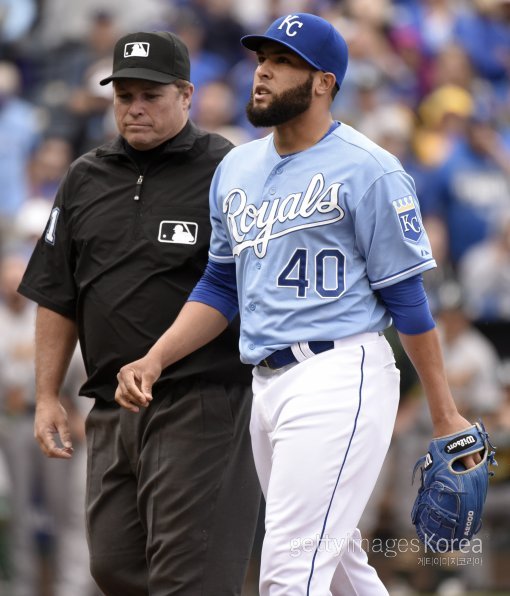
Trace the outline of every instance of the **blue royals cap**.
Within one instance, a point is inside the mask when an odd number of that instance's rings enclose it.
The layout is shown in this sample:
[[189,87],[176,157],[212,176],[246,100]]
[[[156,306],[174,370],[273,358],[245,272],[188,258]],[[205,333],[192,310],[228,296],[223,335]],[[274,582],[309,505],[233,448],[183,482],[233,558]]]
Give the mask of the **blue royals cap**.
[[263,35],[249,35],[242,37],[241,43],[250,50],[257,51],[262,43],[266,41],[275,41],[287,47],[301,57],[314,68],[326,72],[330,72],[335,75],[337,85],[340,86],[344,78],[348,62],[348,48],[344,39],[331,23],[320,17],[306,13],[297,13],[281,17],[274,21]]

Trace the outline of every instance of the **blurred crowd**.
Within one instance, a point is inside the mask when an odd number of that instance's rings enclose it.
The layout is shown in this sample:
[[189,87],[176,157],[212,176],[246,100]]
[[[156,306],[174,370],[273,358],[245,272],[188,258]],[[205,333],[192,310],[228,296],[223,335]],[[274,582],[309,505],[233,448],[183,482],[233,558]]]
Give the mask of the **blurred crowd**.
[[[0,594],[19,596],[92,596],[96,593],[89,575],[83,513],[85,482],[83,422],[90,404],[78,394],[85,373],[78,352],[69,373],[63,397],[73,418],[75,453],[73,462],[46,460],[35,446],[32,427],[34,408],[33,348],[34,306],[15,292],[33,246],[47,222],[56,189],[73,159],[115,134],[111,105],[111,87],[100,87],[98,81],[110,73],[113,44],[122,33],[141,30],[174,30],[190,50],[195,91],[191,116],[198,125],[240,144],[268,132],[252,128],[243,111],[250,94],[255,58],[238,43],[242,34],[263,31],[273,19],[285,13],[307,11],[326,17],[343,33],[351,49],[347,75],[333,106],[333,117],[353,126],[396,155],[414,179],[424,221],[439,268],[424,275],[431,305],[440,330],[448,378],[462,414],[474,421],[482,417],[498,449],[498,467],[489,492],[485,522],[481,532],[483,553],[444,556],[427,562],[411,548],[374,550],[368,554],[393,594],[437,593],[445,595],[466,594],[469,586],[485,593],[510,591],[510,510],[510,152],[510,0],[188,0],[0,0],[0,583]],[[409,514],[417,487],[411,485],[411,469],[430,439],[431,425],[419,384],[395,337],[390,335],[402,373],[402,399],[392,446],[376,490],[361,524],[367,537],[381,545],[414,538]],[[256,546],[245,594],[255,595],[259,539]]]

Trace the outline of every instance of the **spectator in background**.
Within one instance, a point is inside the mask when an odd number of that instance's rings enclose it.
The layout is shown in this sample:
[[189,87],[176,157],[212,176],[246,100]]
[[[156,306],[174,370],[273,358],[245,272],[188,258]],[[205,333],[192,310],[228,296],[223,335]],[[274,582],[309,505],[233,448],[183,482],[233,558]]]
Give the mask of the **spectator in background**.
[[320,16],[324,16],[323,12],[324,12],[326,8],[335,3],[324,2],[324,0],[268,0],[268,6],[267,21],[265,24],[265,28],[271,22],[277,18],[287,13],[304,12],[314,13]]
[[358,120],[358,128],[362,133],[397,157],[407,172],[414,178],[418,197],[421,195],[422,172],[423,166],[417,162],[412,143],[414,134],[415,120],[414,114],[405,104],[395,103],[377,106]]
[[[28,168],[28,179],[29,187],[28,194],[29,200],[39,199],[43,199],[51,204],[59,185],[73,158],[73,147],[66,138],[50,136],[44,138],[35,150],[30,160]],[[41,233],[46,221],[44,221],[39,233]]]
[[510,116],[509,100],[510,88],[509,80],[510,68],[510,0],[474,0],[463,13],[459,16],[455,30],[457,42],[464,50],[468,56],[479,78],[485,81],[491,88],[492,99],[494,103],[493,112],[506,119],[508,123]]
[[[510,360],[504,360],[499,367],[498,377],[503,387],[504,397],[501,406],[493,423],[493,426],[506,432],[510,433]],[[507,460],[508,466],[508,478],[510,481],[510,452]],[[510,434],[507,435],[507,443],[510,448]]]
[[[12,488],[6,455],[0,446],[0,594],[8,594],[9,586],[9,581],[11,577],[11,565],[9,547],[10,549],[10,537],[9,526],[12,496],[11,492]],[[5,424],[0,424],[0,443],[5,429]]]
[[0,313],[0,324],[2,331],[0,342],[0,410],[3,423],[2,443],[1,447],[7,459],[12,488],[10,528],[10,552],[13,563],[13,579],[11,588],[15,596],[30,596],[36,593],[38,581],[38,560],[36,556],[35,529],[32,524],[34,518],[31,489],[35,479],[34,469],[31,462],[33,456],[39,460],[33,446],[33,414],[35,401],[32,359],[33,359],[33,332],[35,321],[35,309],[26,299],[18,295],[16,290],[26,265],[26,260],[20,256],[4,257],[0,263],[0,286],[1,290]]
[[476,329],[466,314],[461,286],[455,282],[444,283],[439,296],[439,310],[436,316],[448,381],[458,408],[465,412],[468,420],[475,420],[486,415],[490,415],[499,409],[502,399],[501,388],[497,380],[498,368],[500,364],[497,352],[486,337]]
[[510,518],[508,504],[510,500],[510,360],[502,360],[498,372],[498,379],[501,384],[503,392],[503,398],[499,408],[490,416],[485,417],[486,425],[491,434],[491,441],[497,448],[497,458],[498,466],[491,481],[485,506],[484,525],[490,535],[489,566],[484,559],[485,574],[490,576],[489,583],[496,593],[507,593],[509,585],[508,560],[508,553],[510,549]]
[[399,8],[393,21],[396,30],[402,33],[413,33],[418,42],[420,54],[427,58],[429,64],[443,49],[447,45],[454,40],[454,29],[458,12],[457,5],[449,0],[423,0],[419,2],[408,2]]
[[[93,583],[88,568],[88,556],[83,519],[79,530],[73,534],[74,551],[62,548],[62,538],[76,526],[76,520],[72,525],[70,516],[82,491],[71,491],[69,469],[64,462],[46,459],[38,448],[33,436],[33,420],[35,405],[35,385],[33,368],[35,305],[16,292],[27,263],[27,256],[9,251],[0,263],[0,286],[1,290],[0,315],[0,413],[3,427],[0,446],[7,459],[12,489],[10,527],[13,576],[9,592],[14,596],[34,596],[40,593],[41,579],[41,560],[36,539],[37,531],[49,532],[53,536],[55,549],[53,573],[56,585],[61,587],[55,596],[89,596]],[[76,395],[69,394],[63,397],[67,405],[73,430],[83,426],[83,416],[75,409]],[[41,527],[36,524],[34,489],[39,495],[47,526]],[[77,473],[84,477],[85,471],[83,465]],[[66,583],[61,585],[65,573]],[[75,373],[80,363],[75,365]],[[72,567],[72,577],[68,575]]]
[[46,135],[66,139],[73,145],[73,154],[78,154],[89,149],[103,140],[103,120],[107,111],[111,105],[111,93],[101,88],[98,81],[107,74],[110,64],[109,60],[118,32],[117,23],[112,14],[103,11],[92,14],[87,22],[88,28],[82,40],[67,40],[40,56],[35,56],[32,64],[37,82],[33,98],[47,113]]
[[468,249],[489,237],[495,223],[510,210],[510,139],[498,131],[490,108],[477,101],[472,115],[468,118],[465,134],[457,139],[450,154],[442,165],[435,170],[433,183],[436,187],[427,198],[433,211],[446,222],[449,239],[449,255],[455,267]]
[[384,80],[381,72],[376,65],[368,61],[362,60],[358,61],[354,60],[352,77],[350,81],[342,84],[345,97],[340,98],[338,93],[332,105],[333,118],[350,124],[361,123],[366,119],[370,119],[381,105],[388,105],[390,101],[390,91]]
[[510,8],[508,0],[473,0],[470,8],[459,15],[455,25],[455,36],[459,44],[463,47],[479,75],[490,82],[498,92],[508,87],[508,79],[510,64]]
[[51,137],[43,140],[34,151],[27,167],[26,179],[27,191],[26,197],[13,217],[9,219],[9,223],[4,232],[4,240],[8,243],[12,242],[18,244],[21,250],[26,250],[28,254],[32,251],[35,243],[41,234],[48,220],[55,193],[64,173],[72,160],[72,149],[70,143],[64,139]]
[[223,59],[229,69],[232,67],[243,57],[243,52],[239,39],[245,34],[244,29],[235,16],[234,0],[190,0],[189,5],[198,12],[204,26],[205,35],[204,44],[204,49]]
[[459,264],[459,278],[462,285],[468,311],[471,318],[477,321],[505,321],[510,322],[510,208],[496,224],[494,233],[486,240],[477,244],[465,253]]
[[118,26],[119,32],[133,31],[145,28],[151,28],[156,24],[161,24],[167,10],[166,0],[91,0],[81,0],[77,2],[71,2],[67,0],[45,0],[39,3],[39,17],[32,36],[31,51],[40,52],[46,54],[58,47],[81,42],[87,37],[91,16],[106,10],[115,20]]
[[473,114],[474,104],[473,99],[470,93],[461,87],[448,84],[435,89],[423,99],[418,108],[418,112],[421,123],[417,130],[415,139],[420,161],[430,167],[439,167],[449,158],[458,140],[466,135],[467,119]]
[[36,110],[33,106],[19,97],[21,89],[20,73],[17,67],[10,62],[2,61],[0,65],[0,178],[2,182],[0,186],[0,220],[14,217],[27,197],[27,167],[32,152],[38,141],[39,135],[39,123]]
[[230,87],[224,82],[218,81],[209,83],[201,87],[194,100],[194,120],[198,126],[209,132],[215,132],[225,137],[236,146],[246,142],[250,139],[246,131],[241,127],[235,124],[236,104],[234,95]]
[[341,115],[343,119],[351,123],[356,122],[356,116],[363,111],[358,104],[360,92],[369,91],[374,98],[374,106],[394,100],[401,95],[405,95],[407,99],[415,94],[416,81],[414,73],[394,50],[385,32],[389,19],[386,2],[380,0],[377,8],[370,9],[370,3],[364,2],[360,3],[350,2],[343,16],[344,20],[340,27],[344,34],[349,47],[349,75],[342,84],[342,93],[337,94],[333,106],[333,115]]
[[37,15],[37,2],[34,0],[0,0],[0,50],[7,51],[10,44],[14,44],[27,35],[35,20]]
[[464,89],[470,93],[475,91],[475,81],[479,82],[479,79],[475,79],[475,74],[470,60],[463,48],[455,43],[451,43],[443,47],[437,55],[435,60],[431,66],[431,84],[434,89],[441,88],[448,85]]
[[227,62],[218,54],[205,49],[204,44],[207,32],[202,18],[199,13],[187,7],[179,10],[176,17],[172,21],[172,25],[171,29],[181,38],[189,50],[192,67],[191,72],[191,81],[194,85],[197,91],[204,85],[222,79],[226,76],[228,69]]
[[274,0],[259,0],[256,2],[246,2],[246,0],[233,0],[232,7],[234,16],[243,27],[252,28],[258,28],[262,31],[265,26],[272,20],[269,15],[269,9],[274,6],[275,2]]
[[[40,592],[44,590],[38,563],[46,560],[50,567],[43,574],[49,577],[50,593],[54,596],[98,596],[89,569],[85,522],[83,514],[86,472],[86,450],[84,438],[84,422],[87,412],[86,401],[78,398],[79,388],[86,378],[81,354],[75,350],[63,387],[62,398],[68,407],[71,432],[76,444],[72,466],[64,472],[41,456],[39,450],[33,452],[33,390],[27,393],[30,404],[27,424],[3,408],[0,418],[0,444],[2,448],[11,438],[11,433],[21,431],[14,442],[15,447],[21,444],[20,463],[13,476],[15,489],[21,482],[20,504],[9,508],[13,513],[10,523],[13,552],[9,553],[16,574],[10,589],[24,594],[35,580]],[[5,277],[1,278],[3,293],[0,308],[0,324],[3,333],[0,342],[0,385],[9,386],[9,375],[19,375],[18,383],[24,376],[17,365],[11,372],[2,370],[10,361],[2,358],[9,344],[16,345],[28,341],[28,329],[18,335],[24,317],[17,313],[24,313],[31,319],[30,305],[16,293],[14,297],[12,287],[16,285],[34,246],[45,227],[51,210],[52,202],[47,198],[35,197],[24,202],[13,223],[6,257],[0,265]],[[36,167],[43,170],[46,162],[48,179],[56,178],[62,165],[61,157],[70,158],[64,144],[54,156],[46,155]],[[40,546],[35,535],[38,531],[42,535],[48,535],[51,557],[46,551],[40,561]],[[0,524],[5,514],[3,484],[0,483]],[[22,566],[31,560],[36,569],[27,574]],[[38,493],[37,517],[34,512],[34,493]],[[46,154],[54,147],[53,142],[59,139],[49,139]],[[33,371],[25,371],[30,373],[28,382],[33,383]],[[14,450],[7,448],[10,463]],[[22,523],[18,524],[18,513],[24,515]],[[57,498],[56,489],[62,492],[62,498]],[[48,483],[61,483],[48,489]],[[3,591],[0,582],[0,594],[12,593]],[[29,459],[33,459],[32,466],[28,465]],[[40,593],[29,591],[31,596]],[[0,551],[0,567],[3,555]],[[23,352],[15,348],[16,353]],[[36,516],[39,522],[34,523]]]
[[78,59],[82,63],[76,65],[75,73],[76,79],[71,83],[67,100],[64,107],[68,118],[68,129],[74,131],[71,137],[75,154],[80,154],[102,142],[104,138],[103,129],[103,122],[105,115],[111,107],[111,93],[99,85],[99,81],[109,73],[111,51],[119,34],[116,19],[109,13],[101,11],[92,16],[83,49]]
[[19,247],[19,251],[25,253],[29,256],[33,249],[33,247],[39,238],[48,220],[51,210],[52,203],[44,198],[31,198],[24,202],[13,221],[10,230],[10,235],[9,242],[16,243]]

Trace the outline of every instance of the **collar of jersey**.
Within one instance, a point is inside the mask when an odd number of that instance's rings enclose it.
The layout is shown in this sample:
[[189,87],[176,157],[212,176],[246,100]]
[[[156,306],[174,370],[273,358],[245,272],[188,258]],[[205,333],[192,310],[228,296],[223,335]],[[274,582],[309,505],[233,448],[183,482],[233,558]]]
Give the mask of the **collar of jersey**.
[[[332,133],[335,130],[339,127],[341,123],[338,121],[333,121],[327,132],[325,134],[316,144],[319,143]],[[293,156],[301,152],[301,151],[291,153],[282,155],[278,154],[282,160]]]

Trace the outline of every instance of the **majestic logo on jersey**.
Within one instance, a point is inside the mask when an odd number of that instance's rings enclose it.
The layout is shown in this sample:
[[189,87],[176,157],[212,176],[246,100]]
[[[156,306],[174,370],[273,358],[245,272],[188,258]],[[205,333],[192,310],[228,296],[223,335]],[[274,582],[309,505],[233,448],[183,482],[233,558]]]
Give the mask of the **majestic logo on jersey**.
[[293,31],[293,27],[299,27],[299,28],[303,27],[303,23],[299,19],[298,15],[288,15],[282,22],[277,29],[282,30],[285,25],[286,29],[286,36],[292,37],[296,35],[297,31]]
[[[323,174],[316,174],[310,181],[304,192],[291,193],[284,198],[278,197],[268,200],[263,200],[259,206],[249,203],[247,194],[244,190],[237,188],[230,191],[223,202],[223,213],[227,214],[227,220],[231,234],[236,244],[233,249],[233,255],[237,256],[244,250],[252,247],[257,257],[261,258],[266,255],[269,242],[273,239],[287,235],[298,230],[323,226],[334,223],[343,219],[345,214],[339,203],[341,183],[333,183],[327,189]],[[299,218],[299,222],[292,226],[292,222]],[[310,221],[303,223],[303,219]],[[245,238],[250,235],[249,239]]]
[[149,53],[150,43],[146,42],[132,42],[130,43],[126,43],[124,49],[124,58],[131,57],[148,57]]
[[401,228],[405,239],[409,240],[413,242],[418,242],[423,233],[423,229],[421,223],[414,201],[413,197],[410,195],[399,199],[392,202],[398,216]]
[[195,244],[197,240],[198,224],[191,222],[165,220],[160,222],[158,240],[163,243],[184,244]]

